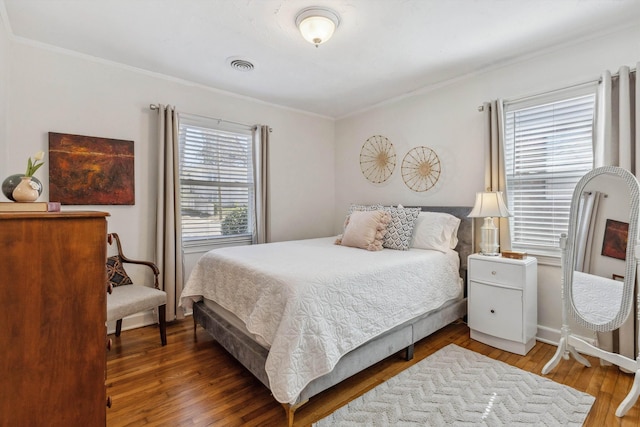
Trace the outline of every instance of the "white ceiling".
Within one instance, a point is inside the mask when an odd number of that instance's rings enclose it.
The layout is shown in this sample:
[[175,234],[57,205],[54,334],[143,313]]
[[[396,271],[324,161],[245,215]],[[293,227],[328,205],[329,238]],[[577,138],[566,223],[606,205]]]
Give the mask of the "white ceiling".
[[[640,25],[640,0],[0,0],[0,14],[14,38],[58,47],[269,102],[326,116],[338,118],[401,95],[514,60],[520,57],[632,25]],[[325,6],[334,10],[341,16],[341,24],[330,41],[316,48],[301,37],[294,23],[296,13],[307,6]],[[230,69],[226,59],[237,56],[250,60],[256,67],[251,73]]]

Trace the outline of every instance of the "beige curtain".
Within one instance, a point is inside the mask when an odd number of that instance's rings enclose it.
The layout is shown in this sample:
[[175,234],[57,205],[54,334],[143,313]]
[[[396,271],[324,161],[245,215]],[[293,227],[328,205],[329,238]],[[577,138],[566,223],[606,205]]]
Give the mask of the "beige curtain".
[[[508,206],[504,159],[504,128],[503,124],[504,118],[502,100],[495,100],[483,104],[483,111],[485,118],[485,184],[484,191],[503,191],[505,202]],[[508,218],[500,218],[498,226],[499,228],[499,244],[501,250],[511,250],[511,244]]]
[[[594,159],[595,167],[604,166],[619,166],[626,169],[639,176],[640,168],[640,151],[636,147],[640,140],[640,87],[637,83],[637,72],[632,70],[627,66],[622,66],[616,76],[609,71],[605,71],[602,76],[598,94],[598,108],[596,124],[596,134],[594,152]],[[636,70],[640,64],[636,64]]]
[[269,136],[271,129],[265,125],[259,125],[254,129],[253,140],[254,154],[253,158],[254,164],[254,180],[256,189],[254,194],[255,214],[256,215],[253,239],[253,243],[266,243],[271,241],[270,233],[269,212],[269,166]]
[[575,270],[578,271],[590,273],[592,260],[593,250],[594,233],[596,225],[596,221],[601,198],[605,195],[598,191],[590,191],[583,194],[580,199],[577,224],[577,232],[575,244],[576,252],[576,263]]
[[163,289],[167,294],[166,317],[167,321],[184,318],[183,310],[178,310],[179,298],[183,288],[183,255],[181,245],[181,223],[179,183],[179,155],[178,122],[177,113],[174,107],[170,106],[159,105],[158,112],[158,174],[156,218],[156,262],[160,271],[160,276]]
[[[621,67],[615,76],[609,71],[605,71],[602,76],[598,91],[598,106],[595,135],[594,154],[594,166],[619,166],[630,171],[640,177],[640,117],[640,85],[637,80],[637,71],[640,63],[636,63],[636,71],[632,71],[628,66]],[[618,332],[618,353],[634,359],[638,353],[637,311],[634,310],[628,320],[621,327]],[[614,349],[616,346],[616,339],[614,335]]]

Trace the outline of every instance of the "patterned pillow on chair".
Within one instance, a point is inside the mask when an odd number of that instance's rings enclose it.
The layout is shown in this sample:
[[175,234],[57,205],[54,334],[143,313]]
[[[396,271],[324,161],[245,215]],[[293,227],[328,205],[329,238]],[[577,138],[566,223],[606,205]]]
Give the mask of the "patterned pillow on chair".
[[114,256],[108,257],[106,264],[107,272],[107,283],[115,287],[122,285],[129,285],[133,283],[132,281],[124,269],[120,256],[116,255]]

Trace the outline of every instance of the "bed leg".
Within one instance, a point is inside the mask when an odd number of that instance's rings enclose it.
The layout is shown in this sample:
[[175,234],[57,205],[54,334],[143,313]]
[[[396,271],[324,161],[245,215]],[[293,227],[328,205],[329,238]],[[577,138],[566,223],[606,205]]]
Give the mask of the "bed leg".
[[308,399],[303,401],[292,405],[284,403],[282,404],[287,416],[287,423],[288,427],[292,427],[293,426],[294,418],[294,414],[296,410],[308,402]]
[[197,324],[195,316],[192,315],[193,319],[193,332],[194,342],[197,342]]
[[410,344],[405,350],[405,360],[408,361],[412,360],[414,356],[414,344]]

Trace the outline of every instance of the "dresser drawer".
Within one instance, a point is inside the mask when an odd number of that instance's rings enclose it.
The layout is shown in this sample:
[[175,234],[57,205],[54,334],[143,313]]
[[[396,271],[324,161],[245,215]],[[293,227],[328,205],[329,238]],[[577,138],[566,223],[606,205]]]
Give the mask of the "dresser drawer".
[[524,284],[523,277],[523,269],[521,265],[495,261],[488,261],[471,259],[469,263],[469,274],[472,279],[476,281],[486,282],[504,285],[512,287],[522,288]]
[[523,341],[523,322],[522,318],[523,308],[523,295],[521,290],[504,288],[486,285],[472,280],[469,284],[469,298],[472,303],[468,307],[468,322],[470,328],[489,335],[498,336],[506,340]]

